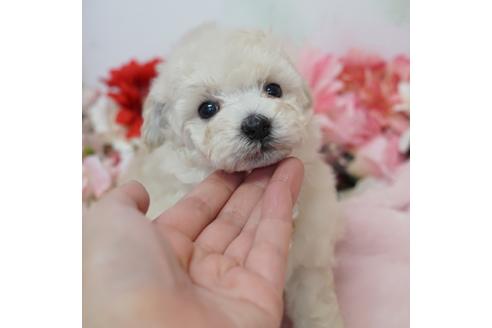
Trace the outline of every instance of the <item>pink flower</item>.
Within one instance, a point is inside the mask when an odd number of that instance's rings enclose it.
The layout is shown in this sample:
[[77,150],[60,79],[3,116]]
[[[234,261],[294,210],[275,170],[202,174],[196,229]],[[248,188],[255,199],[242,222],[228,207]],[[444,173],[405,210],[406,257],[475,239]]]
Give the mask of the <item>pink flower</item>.
[[387,178],[391,178],[394,171],[402,161],[399,149],[400,139],[399,135],[391,132],[383,134],[377,136],[358,150],[355,161],[350,169],[351,172],[360,176],[370,175]]
[[403,60],[399,60],[393,65],[388,64],[383,58],[367,53],[356,50],[351,50],[345,56],[340,59],[343,64],[343,69],[339,77],[344,86],[341,92],[348,92],[356,94],[357,105],[365,107],[368,111],[375,111],[387,116],[398,99],[397,97],[398,93],[397,86],[405,72]]
[[401,81],[409,81],[410,79],[410,62],[408,57],[404,55],[400,55],[396,57],[389,63],[389,71],[393,74]]
[[397,100],[395,106],[393,107],[393,111],[398,112],[405,112],[409,114],[410,110],[410,86],[409,82],[405,81],[402,81],[398,86],[398,95],[396,96]]
[[315,113],[319,115],[323,130],[328,141],[336,143],[340,145],[351,147],[357,146],[365,142],[379,132],[379,126],[376,118],[371,115],[368,111],[357,106],[357,100],[354,94],[347,93],[341,94],[344,85],[338,78],[343,71],[343,67],[341,61],[336,56],[332,55],[323,54],[316,50],[309,50],[302,53],[299,68],[301,73],[307,81],[312,93]]
[[311,50],[301,57],[300,69],[312,90],[315,113],[319,114],[326,142],[333,143],[353,153],[356,159],[352,169],[359,177],[369,174],[379,176],[390,176],[392,171],[402,161],[398,145],[402,135],[409,131],[409,59],[405,56],[398,56],[388,62],[379,56],[355,50],[350,51],[341,58]]
[[352,148],[360,146],[367,142],[374,137],[380,132],[380,124],[377,116],[362,108],[356,106],[356,100],[353,94],[339,95],[335,100],[333,106],[320,117],[322,128],[328,141],[338,144],[345,147]]
[[299,70],[306,80],[307,81],[312,93],[314,104],[314,111],[317,113],[324,113],[335,105],[337,94],[341,89],[343,85],[337,78],[343,68],[339,60],[333,55],[328,55],[320,53],[319,51],[310,49],[305,51],[302,53],[299,65]]
[[107,168],[100,160],[97,155],[91,155],[84,158],[83,163],[83,199],[87,200],[91,196],[98,198],[106,191],[111,187],[112,183],[112,179],[111,174]]

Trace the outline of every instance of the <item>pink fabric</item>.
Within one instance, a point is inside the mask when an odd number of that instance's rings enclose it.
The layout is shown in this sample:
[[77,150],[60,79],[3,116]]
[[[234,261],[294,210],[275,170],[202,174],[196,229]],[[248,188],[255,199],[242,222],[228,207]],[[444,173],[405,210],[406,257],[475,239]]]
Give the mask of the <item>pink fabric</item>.
[[338,263],[336,273],[336,286],[342,313],[347,328],[400,328],[409,327],[409,164],[405,164],[398,171],[390,185],[379,184],[366,191],[341,201],[346,218],[346,231],[344,239],[340,242],[337,248]]

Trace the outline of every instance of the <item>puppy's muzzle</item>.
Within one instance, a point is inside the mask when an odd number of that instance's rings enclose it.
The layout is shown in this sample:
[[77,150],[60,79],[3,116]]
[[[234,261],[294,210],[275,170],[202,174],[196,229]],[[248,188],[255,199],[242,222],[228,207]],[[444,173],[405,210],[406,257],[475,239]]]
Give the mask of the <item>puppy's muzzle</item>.
[[249,140],[253,141],[262,142],[271,135],[271,122],[268,118],[263,115],[259,114],[251,114],[244,119],[241,125],[241,131]]

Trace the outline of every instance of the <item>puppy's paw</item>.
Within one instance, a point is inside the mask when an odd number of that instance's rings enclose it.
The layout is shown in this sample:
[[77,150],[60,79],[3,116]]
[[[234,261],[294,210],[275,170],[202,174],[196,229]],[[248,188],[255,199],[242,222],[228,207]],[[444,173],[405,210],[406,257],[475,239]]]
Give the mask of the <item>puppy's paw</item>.
[[287,313],[293,324],[293,328],[343,328],[343,321],[340,313],[333,283],[332,271],[328,268],[314,268],[298,267],[288,281],[286,287],[286,301]]

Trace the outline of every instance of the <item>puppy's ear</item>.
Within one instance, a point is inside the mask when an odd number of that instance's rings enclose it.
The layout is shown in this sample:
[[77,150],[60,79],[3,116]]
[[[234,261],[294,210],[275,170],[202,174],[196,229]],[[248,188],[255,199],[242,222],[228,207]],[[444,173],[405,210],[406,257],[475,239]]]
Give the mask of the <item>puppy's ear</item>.
[[284,57],[286,60],[291,66],[294,71],[296,71],[297,75],[299,78],[301,82],[302,89],[299,98],[300,103],[303,108],[303,109],[307,111],[312,109],[313,101],[311,91],[311,89],[305,79],[301,77],[301,75],[297,69],[295,64],[291,57],[284,55]]
[[159,146],[164,142],[165,138],[165,131],[168,125],[168,121],[165,114],[167,104],[163,102],[156,101],[150,94],[144,102],[143,117],[142,136],[145,144],[151,149],[153,149]]
[[312,108],[313,102],[313,101],[310,88],[307,83],[306,81],[303,81],[302,100],[303,107],[305,110],[309,110]]

